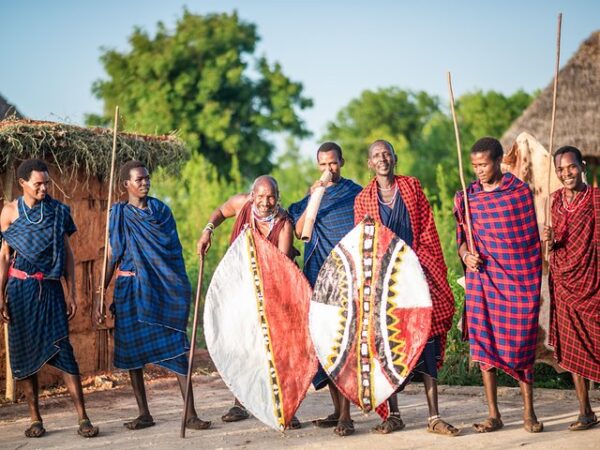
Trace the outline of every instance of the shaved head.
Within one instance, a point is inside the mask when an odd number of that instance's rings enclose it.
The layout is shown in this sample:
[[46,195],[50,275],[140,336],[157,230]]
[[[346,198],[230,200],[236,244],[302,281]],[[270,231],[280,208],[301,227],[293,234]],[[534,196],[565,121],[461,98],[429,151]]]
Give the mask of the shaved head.
[[271,188],[275,193],[278,197],[279,195],[278,184],[276,180],[272,176],[266,175],[262,175],[255,179],[252,185],[252,192],[257,192],[257,189],[261,186],[265,186]]
[[372,152],[372,150],[376,148],[381,147],[385,148],[390,151],[391,154],[395,156],[395,152],[393,147],[391,143],[389,141],[381,139],[378,139],[371,144],[368,149],[368,156],[370,159]]

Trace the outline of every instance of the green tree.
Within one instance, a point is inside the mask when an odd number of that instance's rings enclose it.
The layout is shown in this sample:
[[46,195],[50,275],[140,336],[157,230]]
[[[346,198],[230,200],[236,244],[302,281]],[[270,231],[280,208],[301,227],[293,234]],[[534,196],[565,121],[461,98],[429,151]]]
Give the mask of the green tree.
[[255,50],[259,37],[255,25],[240,20],[236,13],[197,15],[184,10],[183,15],[176,23],[174,30],[170,30],[160,21],[153,36],[137,27],[129,38],[130,49],[124,53],[111,49],[104,50],[100,59],[109,78],[94,82],[92,90],[96,97],[104,101],[104,115],[88,115],[88,124],[110,123],[115,105],[119,105],[123,114],[125,130],[147,133],[168,133],[176,129],[192,151],[199,152],[218,169],[220,175],[249,177],[270,171],[273,145],[268,138],[269,133],[286,132],[299,138],[309,134],[298,114],[299,110],[312,106],[312,101],[304,96],[302,84],[289,80],[278,63],[271,64],[265,57],[255,57]]
[[394,87],[373,91],[367,90],[339,111],[335,121],[329,123],[323,140],[334,140],[342,145],[346,162],[343,174],[364,184],[370,179],[366,164],[367,156],[366,151],[369,144],[379,138],[386,139],[392,142],[398,156],[398,170],[403,173],[411,173],[418,155],[410,149],[414,149],[424,126],[434,114],[439,113],[439,100],[422,91],[417,92],[407,91]]

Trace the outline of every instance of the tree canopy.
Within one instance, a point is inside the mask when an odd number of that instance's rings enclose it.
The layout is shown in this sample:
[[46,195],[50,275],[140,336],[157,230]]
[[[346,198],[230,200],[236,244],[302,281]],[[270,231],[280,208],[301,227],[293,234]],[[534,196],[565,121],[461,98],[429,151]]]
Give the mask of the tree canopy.
[[303,85],[286,77],[280,64],[269,62],[264,56],[256,57],[255,52],[259,37],[255,25],[240,20],[236,13],[197,15],[184,10],[183,15],[176,23],[174,30],[170,30],[160,21],[154,36],[137,27],[129,38],[130,50],[123,52],[112,49],[104,49],[100,58],[108,77],[94,83],[92,89],[94,95],[105,103],[103,115],[87,115],[88,124],[100,125],[110,123],[115,105],[119,105],[125,119],[123,128],[140,132],[164,134],[176,130],[192,152],[200,153],[217,168],[220,175],[251,177],[272,170],[270,159],[274,147],[269,138],[270,133],[282,132],[301,138],[309,134],[299,114],[300,110],[312,106],[312,101],[303,95]]

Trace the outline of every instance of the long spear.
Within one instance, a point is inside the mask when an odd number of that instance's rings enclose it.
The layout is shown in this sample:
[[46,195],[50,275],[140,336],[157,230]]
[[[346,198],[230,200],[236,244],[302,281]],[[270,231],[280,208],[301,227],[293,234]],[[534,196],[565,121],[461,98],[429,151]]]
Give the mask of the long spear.
[[111,159],[111,163],[109,181],[108,199],[106,213],[106,221],[104,245],[104,251],[100,291],[100,311],[101,317],[104,317],[104,309],[106,273],[106,268],[108,259],[109,233],[110,209],[113,192],[114,176],[116,155],[118,126],[119,106],[115,106],[115,112],[113,134],[113,143]]
[[463,171],[462,156],[459,131],[455,109],[455,103],[451,77],[451,73],[448,71],[447,76],[450,99],[451,111],[453,119],[457,149],[457,153],[459,168],[459,174],[463,191],[463,195],[465,207],[465,215],[467,226],[467,244],[469,253],[473,254],[475,253],[473,239],[469,205],[467,191]]
[[[545,226],[551,226],[551,196],[550,198],[551,182],[553,149],[556,109],[558,85],[558,77],[560,61],[561,28],[562,20],[562,13],[559,13],[558,18],[556,48],[556,56],[553,89],[553,94],[551,120],[549,144],[549,148],[548,148],[550,160],[548,167],[547,186],[547,198],[545,212]],[[549,246],[549,242],[546,240],[545,247],[545,256],[548,260]]]
[[185,433],[187,418],[187,414],[191,390],[192,392],[192,372],[194,357],[196,342],[196,338],[199,315],[199,307],[202,288],[204,257],[200,255],[199,262],[199,269],[196,294],[195,299],[193,325],[189,356],[184,405],[184,409],[181,426],[180,437],[185,439]]

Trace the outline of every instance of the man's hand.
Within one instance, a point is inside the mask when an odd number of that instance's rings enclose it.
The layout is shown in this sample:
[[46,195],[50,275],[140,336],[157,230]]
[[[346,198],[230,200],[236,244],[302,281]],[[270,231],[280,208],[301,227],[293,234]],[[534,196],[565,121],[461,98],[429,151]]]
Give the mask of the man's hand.
[[554,238],[553,230],[552,227],[548,226],[544,226],[544,229],[542,233],[542,240],[546,242],[553,242]]
[[312,195],[317,188],[326,186],[326,183],[320,180],[316,180],[310,188],[310,194]]
[[200,256],[205,256],[209,249],[211,245],[212,233],[209,229],[205,229],[197,243],[197,254]]
[[0,324],[8,323],[10,320],[10,318],[8,314],[8,309],[6,304],[5,299],[3,294],[1,294],[0,301]]
[[77,311],[77,304],[75,299],[73,295],[69,295],[66,300],[67,312],[67,316],[69,321],[73,319],[74,318]]
[[483,261],[478,254],[475,254],[468,252],[464,255],[463,259],[463,263],[464,262],[468,270],[472,271],[477,272],[483,263]]

